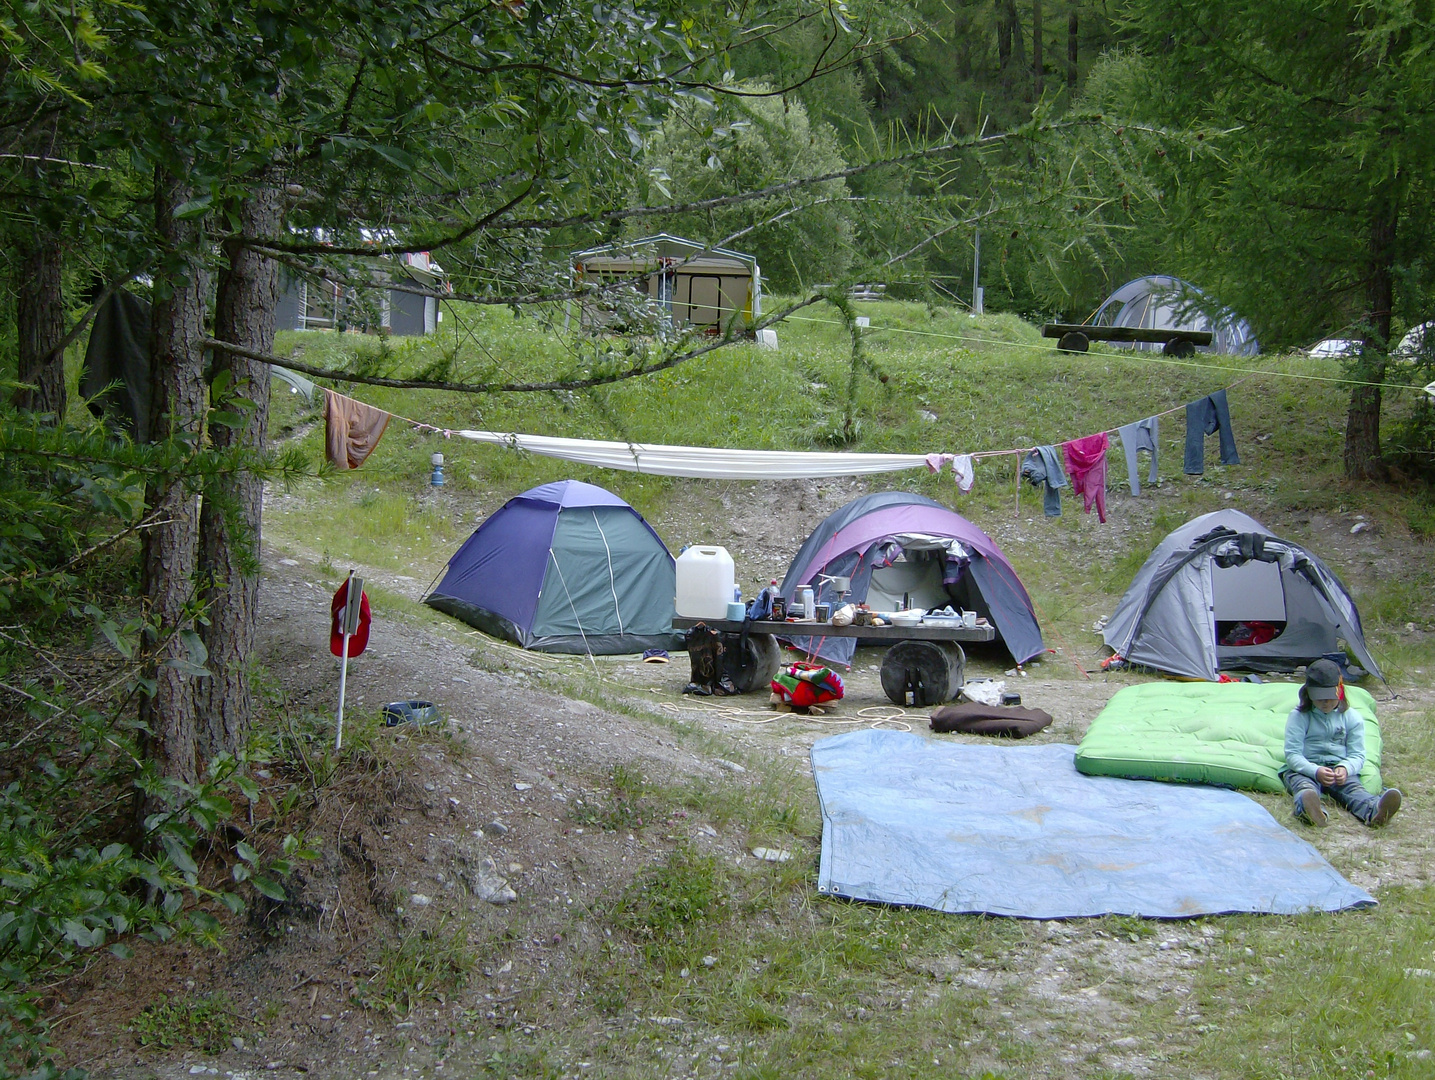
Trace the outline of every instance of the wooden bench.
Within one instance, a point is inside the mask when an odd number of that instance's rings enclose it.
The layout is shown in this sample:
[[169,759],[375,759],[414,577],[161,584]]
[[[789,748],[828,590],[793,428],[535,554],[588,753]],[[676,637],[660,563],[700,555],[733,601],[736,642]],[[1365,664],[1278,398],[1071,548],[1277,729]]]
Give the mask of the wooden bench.
[[1163,354],[1178,357],[1193,355],[1197,346],[1211,346],[1214,336],[1212,332],[1169,329],[1151,329],[1130,327],[1056,323],[1043,325],[1042,337],[1058,339],[1058,350],[1070,352],[1087,352],[1092,340],[1128,343],[1163,343]]
[[[880,676],[885,694],[896,705],[923,707],[954,700],[964,683],[965,654],[959,642],[989,642],[996,639],[996,629],[988,624],[974,628],[939,626],[842,626],[805,620],[780,622],[767,620],[739,621],[697,619],[679,616],[673,619],[674,630],[687,630],[701,622],[721,634],[725,648],[738,653],[728,669],[738,690],[745,693],[767,687],[780,667],[781,655],[777,639],[838,637],[857,638],[867,642],[891,643],[883,657]],[[747,632],[747,646],[739,651],[744,627]]]

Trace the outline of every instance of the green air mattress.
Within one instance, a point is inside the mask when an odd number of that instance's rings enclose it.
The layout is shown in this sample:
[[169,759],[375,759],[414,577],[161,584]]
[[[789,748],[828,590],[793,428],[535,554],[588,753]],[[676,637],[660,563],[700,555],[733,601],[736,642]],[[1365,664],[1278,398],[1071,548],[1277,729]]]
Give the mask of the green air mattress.
[[[1162,683],[1126,687],[1117,693],[1091,724],[1074,757],[1077,770],[1088,775],[1200,783],[1278,793],[1285,790],[1279,775],[1285,765],[1283,748],[1286,718],[1297,703],[1298,684],[1204,683]],[[1381,791],[1380,763],[1382,743],[1372,696],[1362,689],[1346,686],[1348,699],[1366,718],[1365,736],[1366,762],[1359,779],[1372,794]]]

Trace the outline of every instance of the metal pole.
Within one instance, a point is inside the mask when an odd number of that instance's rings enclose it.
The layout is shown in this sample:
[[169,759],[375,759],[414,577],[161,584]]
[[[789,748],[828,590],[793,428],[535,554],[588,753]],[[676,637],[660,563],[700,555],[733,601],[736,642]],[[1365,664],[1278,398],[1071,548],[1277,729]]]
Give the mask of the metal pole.
[[342,740],[348,654],[349,636],[346,632],[343,636],[343,655],[341,663],[341,676],[336,731],[335,751],[342,750]]

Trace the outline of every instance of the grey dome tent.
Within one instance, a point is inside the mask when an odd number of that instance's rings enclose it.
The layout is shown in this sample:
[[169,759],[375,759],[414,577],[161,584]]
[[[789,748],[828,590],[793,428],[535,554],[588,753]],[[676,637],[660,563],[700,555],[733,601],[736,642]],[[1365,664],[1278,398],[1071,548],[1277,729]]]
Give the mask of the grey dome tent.
[[607,490],[574,479],[539,486],[514,497],[482,523],[452,557],[442,580],[424,602],[485,632],[534,650],[563,653],[620,654],[674,646],[675,562],[663,542],[635,509]]
[[1195,679],[1218,680],[1220,669],[1288,671],[1339,650],[1341,640],[1364,668],[1384,679],[1368,650],[1355,604],[1339,578],[1302,545],[1274,536],[1256,520],[1234,509],[1199,516],[1166,536],[1143,565],[1104,628],[1104,640],[1114,653],[1131,663]]
[[[1113,292],[1088,321],[1093,325],[1156,329],[1208,331],[1214,334],[1212,345],[1196,347],[1201,351],[1230,355],[1256,355],[1259,351],[1259,344],[1249,324],[1227,308],[1214,317],[1210,314],[1212,304],[1206,294],[1197,287],[1178,278],[1165,275],[1151,275],[1128,282]],[[1117,347],[1159,351],[1161,343],[1136,342],[1132,343],[1112,343]]]

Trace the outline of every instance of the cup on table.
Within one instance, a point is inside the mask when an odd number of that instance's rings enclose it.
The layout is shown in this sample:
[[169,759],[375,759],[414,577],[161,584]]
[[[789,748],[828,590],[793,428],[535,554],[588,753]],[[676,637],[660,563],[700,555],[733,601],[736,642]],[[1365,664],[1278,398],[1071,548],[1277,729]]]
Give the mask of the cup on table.
[[831,610],[831,604],[819,603],[815,605],[815,619],[819,622],[825,622],[829,621]]

